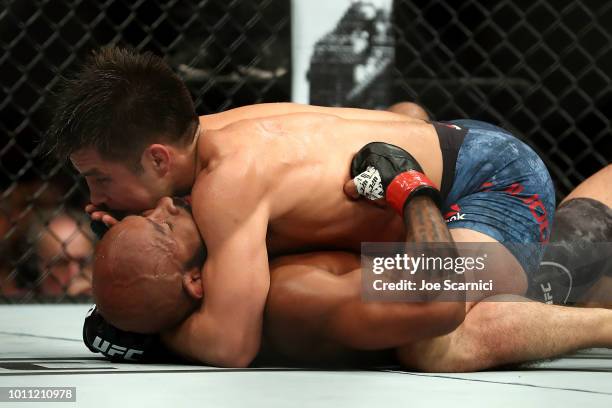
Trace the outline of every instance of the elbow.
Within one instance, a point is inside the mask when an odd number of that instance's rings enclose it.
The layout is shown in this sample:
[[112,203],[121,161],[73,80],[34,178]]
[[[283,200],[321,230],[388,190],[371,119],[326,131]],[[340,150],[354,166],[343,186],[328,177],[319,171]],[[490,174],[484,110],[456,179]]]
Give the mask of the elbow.
[[252,341],[248,342],[244,341],[229,341],[216,352],[215,365],[220,367],[233,368],[247,368],[255,358],[259,350],[259,341]]
[[220,355],[216,364],[215,365],[220,367],[227,368],[245,368],[249,366],[255,357],[255,356],[250,354],[244,353],[239,354],[235,353],[224,355]]

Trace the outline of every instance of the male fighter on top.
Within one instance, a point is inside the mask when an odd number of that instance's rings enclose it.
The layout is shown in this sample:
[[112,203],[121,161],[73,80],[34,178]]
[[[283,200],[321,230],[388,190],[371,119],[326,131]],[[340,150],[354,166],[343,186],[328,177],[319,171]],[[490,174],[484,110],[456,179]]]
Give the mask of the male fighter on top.
[[[269,285],[268,256],[322,248],[358,251],[362,241],[403,241],[407,232],[396,212],[348,200],[341,190],[343,185],[352,185],[348,172],[353,156],[366,144],[376,141],[398,146],[414,156],[412,171],[393,184],[402,192],[394,205],[401,213],[403,201],[418,186],[440,186],[443,211],[455,213],[448,225],[452,239],[458,242],[545,242],[554,204],[552,182],[542,162],[532,150],[500,128],[478,122],[430,123],[387,112],[281,104],[247,107],[197,119],[187,89],[165,64],[151,55],[137,55],[111,47],[94,55],[77,78],[68,84],[46,143],[62,157],[70,157],[75,167],[87,178],[93,205],[128,211],[145,210],[163,195],[191,194],[196,223],[209,251],[203,274],[206,296],[201,307],[169,335],[171,345],[189,358],[223,366],[246,366],[259,350],[263,311]],[[497,289],[502,292],[521,293],[527,289],[527,274],[535,268],[541,254],[527,254],[511,246],[505,261],[499,265]],[[441,215],[426,205],[414,210],[421,215],[412,220],[412,234],[421,234],[420,241],[451,240]],[[147,327],[123,314],[143,315],[148,311],[120,306],[103,314],[121,329],[153,333],[177,322],[167,321],[164,327]],[[444,329],[451,330],[458,322],[462,305],[435,303],[430,307],[445,310],[447,317]]]
[[[266,306],[263,355],[287,357],[298,364],[350,365],[364,366],[399,363],[406,368],[428,371],[472,371],[556,356],[578,349],[590,347],[612,347],[612,310],[559,307],[519,299],[515,302],[484,302],[467,304],[465,321],[453,332],[439,337],[428,338],[428,334],[436,331],[436,316],[419,317],[420,304],[366,303],[361,302],[360,264],[359,255],[342,252],[320,252],[280,257],[270,262],[271,286]],[[141,292],[137,287],[145,284],[146,294],[162,291],[165,303],[141,318],[155,321],[162,314],[173,313],[177,321],[196,309],[204,296],[199,265],[204,261],[204,248],[193,220],[182,200],[165,198],[142,217],[128,217],[111,229],[98,246],[93,294],[101,305],[115,301],[113,285],[132,285],[132,298]],[[612,166],[607,167],[580,185],[558,209],[552,235],[553,244],[563,244],[564,251],[546,252],[546,262],[560,264],[581,285],[567,288],[567,277],[553,274],[545,267],[535,274],[534,289],[547,288],[553,299],[575,298],[583,303],[589,300],[587,290],[612,281],[611,259],[594,272],[581,266],[584,261],[572,245],[612,241],[612,197],[601,187],[612,180]],[[85,321],[83,338],[92,351],[100,351],[111,359],[134,361],[156,361],[167,356],[156,336],[140,336],[122,332],[108,325],[95,310]],[[174,227],[172,231],[158,230],[154,225],[169,221]],[[161,273],[151,276],[147,271],[156,265]],[[407,220],[412,201],[404,215]],[[582,292],[580,300],[574,292]],[[594,266],[592,258],[587,264]]]

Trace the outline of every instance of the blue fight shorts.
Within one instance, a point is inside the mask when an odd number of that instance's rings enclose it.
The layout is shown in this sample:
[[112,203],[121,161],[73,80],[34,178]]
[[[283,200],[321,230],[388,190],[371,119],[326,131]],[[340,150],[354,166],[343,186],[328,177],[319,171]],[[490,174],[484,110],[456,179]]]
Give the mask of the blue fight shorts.
[[474,120],[456,120],[445,122],[468,130],[458,152],[453,183],[443,205],[443,214],[449,229],[458,228],[466,228],[486,234],[503,244],[516,258],[530,278],[537,270],[542,256],[543,248],[538,243],[548,242],[552,225],[555,206],[555,195],[552,181],[545,165],[536,153],[527,145],[513,136],[507,131],[494,125]]

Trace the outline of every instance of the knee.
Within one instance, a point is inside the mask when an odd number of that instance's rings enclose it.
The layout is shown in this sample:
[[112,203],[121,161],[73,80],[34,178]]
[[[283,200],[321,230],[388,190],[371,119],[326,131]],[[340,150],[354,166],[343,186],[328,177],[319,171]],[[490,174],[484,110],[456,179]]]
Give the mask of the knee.
[[427,372],[471,372],[487,369],[507,363],[509,358],[504,351],[508,348],[503,346],[505,335],[503,330],[499,331],[496,322],[499,317],[498,305],[492,303],[485,305],[479,305],[479,315],[477,320],[469,319],[463,322],[457,329],[446,335],[418,342],[399,348],[396,354],[399,362],[404,368]]
[[455,344],[451,341],[442,349],[431,348],[421,342],[419,345],[413,345],[399,348],[396,353],[399,364],[406,369],[424,372],[455,373],[480,371],[495,366],[495,361],[491,360],[490,355],[477,348],[477,344]]
[[477,364],[477,355],[472,352],[466,345],[459,347],[454,343],[453,335],[450,334],[408,345],[397,349],[396,354],[399,363],[403,368],[423,372],[438,372],[449,373],[477,371],[481,367]]

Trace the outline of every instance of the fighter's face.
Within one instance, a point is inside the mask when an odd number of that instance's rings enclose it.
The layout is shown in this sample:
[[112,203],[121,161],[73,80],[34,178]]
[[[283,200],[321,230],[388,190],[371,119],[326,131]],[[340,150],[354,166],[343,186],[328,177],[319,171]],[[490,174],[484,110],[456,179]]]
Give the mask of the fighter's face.
[[124,164],[103,159],[95,149],[88,148],[77,151],[71,155],[71,160],[74,166],[85,178],[90,191],[90,199],[93,204],[102,209],[120,210],[130,212],[139,212],[154,206],[159,199],[164,195],[161,186],[153,180],[147,172],[138,175]]
[[164,197],[157,202],[156,208],[144,212],[142,216],[153,230],[157,234],[161,234],[176,243],[175,260],[183,264],[189,264],[203,249],[203,244],[199,232],[191,214],[189,206],[184,200],[177,198]]
[[40,238],[37,246],[39,270],[46,275],[39,288],[42,294],[56,296],[66,293],[72,296],[91,293],[91,256],[93,252],[93,246],[91,240],[85,235],[76,222],[69,218],[59,218],[49,224],[48,229]]

